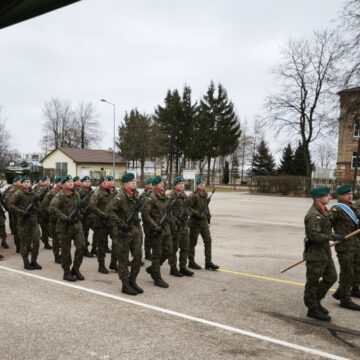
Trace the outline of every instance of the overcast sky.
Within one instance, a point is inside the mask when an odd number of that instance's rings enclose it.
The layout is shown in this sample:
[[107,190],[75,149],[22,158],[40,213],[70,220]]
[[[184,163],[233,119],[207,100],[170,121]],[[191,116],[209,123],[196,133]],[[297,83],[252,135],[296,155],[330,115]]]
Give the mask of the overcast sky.
[[136,107],[141,111],[153,112],[155,106],[163,102],[167,89],[181,89],[185,83],[192,87],[194,99],[204,95],[211,80],[223,83],[241,118],[252,119],[254,115],[261,112],[265,95],[275,87],[269,69],[279,61],[279,47],[290,38],[298,38],[308,35],[314,30],[327,27],[332,19],[336,18],[343,5],[344,0],[177,0],[84,0],[75,4],[13,26],[0,30],[0,103],[5,109],[7,126],[11,133],[11,145],[22,153],[41,151],[38,142],[41,137],[42,122],[41,110],[45,101],[53,97],[70,99],[75,105],[82,100],[93,102],[97,106],[105,136],[100,148],[112,147],[112,107],[99,101],[102,97],[116,104],[118,126],[126,110]]

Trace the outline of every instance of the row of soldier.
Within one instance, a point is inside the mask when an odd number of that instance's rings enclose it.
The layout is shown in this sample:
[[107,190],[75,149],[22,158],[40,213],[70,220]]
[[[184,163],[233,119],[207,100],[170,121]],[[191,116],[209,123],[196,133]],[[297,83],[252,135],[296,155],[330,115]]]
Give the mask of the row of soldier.
[[[68,281],[85,280],[80,268],[84,257],[97,257],[99,272],[105,274],[110,273],[105,264],[106,253],[111,253],[109,268],[117,272],[122,283],[122,292],[132,296],[144,291],[137,283],[137,278],[142,262],[143,245],[146,259],[152,262],[146,269],[154,281],[154,285],[164,288],[170,287],[161,277],[161,266],[167,259],[170,266],[170,274],[177,277],[190,276],[194,274],[189,268],[198,270],[202,269],[195,261],[195,249],[199,234],[203,237],[205,252],[205,269],[216,270],[220,268],[212,262],[210,224],[211,215],[208,204],[211,198],[205,190],[205,180],[200,176],[196,181],[196,189],[188,197],[184,190],[184,180],[181,176],[174,179],[173,189],[165,193],[163,177],[158,176],[146,180],[146,186],[141,196],[136,188],[136,181],[132,173],[127,173],[122,176],[122,188],[116,189],[113,177],[101,177],[98,182],[98,187],[93,191],[88,175],[82,178],[69,176],[56,177],[52,188],[49,177],[45,176],[33,187],[29,176],[19,176],[14,179],[13,185],[0,194],[0,234],[2,248],[9,249],[5,228],[6,210],[9,214],[10,229],[13,235],[17,253],[20,253],[26,270],[37,270],[43,268],[37,261],[39,250],[40,236],[45,248],[53,251],[55,263],[61,264],[63,271],[63,279]],[[90,252],[89,232],[91,228],[93,232]],[[75,246],[74,258],[71,257],[72,240]],[[108,246],[108,236],[112,239],[112,250]],[[179,251],[179,269],[177,265],[177,255]],[[48,240],[52,237],[52,247]]]

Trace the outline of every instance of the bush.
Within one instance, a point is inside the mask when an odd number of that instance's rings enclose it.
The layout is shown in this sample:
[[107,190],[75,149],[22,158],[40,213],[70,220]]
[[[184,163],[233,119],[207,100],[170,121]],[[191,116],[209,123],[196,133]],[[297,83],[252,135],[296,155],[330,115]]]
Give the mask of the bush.
[[291,194],[296,195],[306,195],[307,189],[311,188],[310,187],[309,180],[306,176],[254,176],[252,179],[252,184],[250,188],[250,192],[269,193],[279,193],[283,195],[287,195]]

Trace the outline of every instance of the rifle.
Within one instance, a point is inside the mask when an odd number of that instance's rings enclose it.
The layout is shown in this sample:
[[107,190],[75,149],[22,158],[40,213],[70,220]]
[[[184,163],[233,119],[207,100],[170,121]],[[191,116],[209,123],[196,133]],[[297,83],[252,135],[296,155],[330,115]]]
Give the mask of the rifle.
[[165,213],[161,219],[158,225],[157,230],[159,232],[161,232],[163,230],[163,226],[167,220],[170,214],[170,212],[181,195],[181,193],[179,193],[175,196],[177,197],[171,201],[166,210]]
[[35,207],[37,203],[41,201],[49,190],[49,188],[45,188],[42,192],[35,196],[35,197],[32,202],[28,205],[24,212],[22,219],[22,221],[25,221],[26,217],[30,215],[32,211]]
[[190,205],[190,203],[192,199],[192,195],[189,195],[189,196],[186,201],[182,210],[179,215],[177,219],[178,222],[182,224],[183,223],[186,221],[187,216],[192,215],[187,210]]
[[201,213],[203,215],[205,215],[208,211],[209,204],[211,200],[212,196],[216,190],[216,188],[214,187],[208,199],[207,200],[206,204],[204,208]]
[[[282,273],[283,273],[302,263],[306,261],[304,260],[300,260],[295,263],[279,271]],[[360,233],[360,229],[357,230],[345,236],[344,238],[347,239],[359,234]],[[335,241],[329,246],[332,247],[338,245],[342,241]]]
[[77,206],[70,214],[67,218],[67,223],[70,224],[73,220],[73,219],[77,214],[78,216],[79,211],[83,208],[87,200],[95,191],[92,188],[86,195],[79,203]]
[[32,185],[31,185],[30,189],[33,190],[34,189],[36,184],[38,183],[39,179],[37,179],[37,181],[36,179]]
[[[138,202],[133,210],[127,218],[125,222],[124,227],[126,227],[129,232],[134,221],[138,218],[138,214],[145,202],[149,197],[151,195],[152,191],[150,191],[140,198]],[[123,230],[119,229],[119,235],[124,235],[125,232]],[[136,193],[136,189],[134,192],[134,196]]]

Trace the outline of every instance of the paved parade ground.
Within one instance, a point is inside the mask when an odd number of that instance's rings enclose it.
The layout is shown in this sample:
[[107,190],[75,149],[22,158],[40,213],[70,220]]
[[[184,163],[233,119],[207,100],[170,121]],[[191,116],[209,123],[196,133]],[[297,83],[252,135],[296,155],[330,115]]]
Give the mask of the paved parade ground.
[[[192,359],[281,359],[360,358],[360,313],[341,308],[329,293],[322,304],[330,310],[332,321],[327,323],[307,318],[303,300],[305,273],[304,263],[281,275],[280,269],[302,258],[304,232],[303,217],[312,203],[311,199],[251,195],[247,193],[216,192],[209,207],[212,213],[213,261],[221,267],[220,271],[198,270],[192,278],[176,278],[169,275],[169,266],[165,263],[162,268],[163,279],[171,284],[169,289],[157,288],[142,266],[137,283],[144,288],[144,294],[133,297],[122,294],[120,280],[112,270],[108,276],[97,272],[97,259],[84,258],[81,271],[87,280],[71,283],[62,281],[62,268],[54,262],[52,251],[41,248],[38,261],[44,268],[40,271],[24,271],[20,255],[16,254],[12,236],[8,238],[11,249],[0,249],[5,258],[0,264],[0,331],[0,359]],[[204,266],[203,244],[200,239],[197,247],[196,261]],[[107,254],[106,265],[111,260]]]

